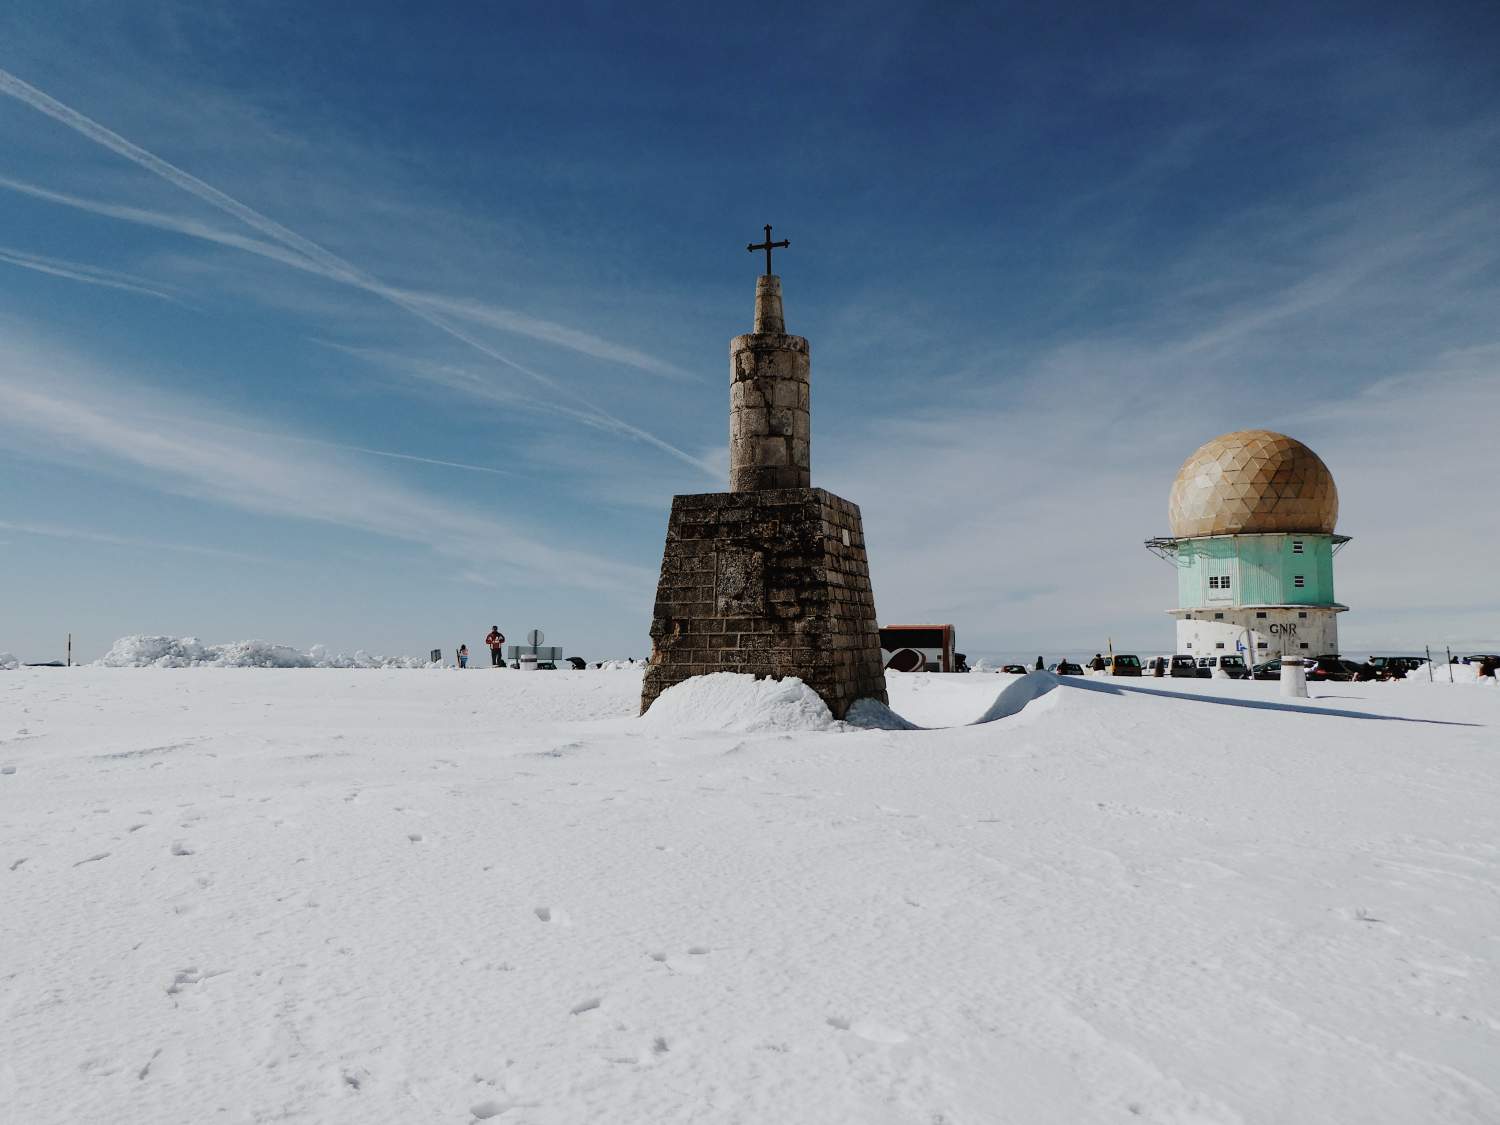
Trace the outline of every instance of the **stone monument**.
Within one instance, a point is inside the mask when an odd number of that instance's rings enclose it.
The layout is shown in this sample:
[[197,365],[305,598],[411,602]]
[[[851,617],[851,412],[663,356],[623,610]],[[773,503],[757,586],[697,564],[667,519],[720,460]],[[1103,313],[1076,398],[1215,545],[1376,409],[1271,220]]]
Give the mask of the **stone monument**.
[[771,273],[771,251],[790,242],[772,242],[769,224],[764,242],[746,247],[766,254],[766,273],[757,279],[754,330],[730,342],[730,492],[674,496],[651,628],[653,650],[643,689],[643,713],[663,690],[693,676],[726,671],[769,677],[799,676],[823,698],[837,719],[859,698],[887,701],[878,629],[859,507],[810,483],[810,353],[807,339],[786,334],[780,278]]

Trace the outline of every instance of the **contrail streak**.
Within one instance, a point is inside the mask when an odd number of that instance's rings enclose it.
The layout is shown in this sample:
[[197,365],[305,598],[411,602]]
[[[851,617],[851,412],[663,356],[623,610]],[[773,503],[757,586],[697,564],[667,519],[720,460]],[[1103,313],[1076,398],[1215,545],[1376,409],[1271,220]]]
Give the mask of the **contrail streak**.
[[144,295],[175,302],[176,298],[171,294],[132,276],[80,263],[30,254],[5,247],[0,247],[0,262],[52,276]]
[[220,423],[203,423],[198,424],[243,434],[249,436],[291,441],[370,455],[462,470],[510,477],[523,476],[520,472],[488,466],[464,463],[354,445],[314,438],[282,433],[274,433]]
[[719,476],[717,469],[645,430],[610,414],[558,381],[511,359],[409,298],[403,291],[389,287],[335,254],[196,177],[144,149],[0,67],[0,92],[12,97],[227,214],[315,264],[328,277],[372,293],[496,361],[505,365],[552,391],[580,403],[579,420],[589,419],[597,428],[637,438],[711,475]]

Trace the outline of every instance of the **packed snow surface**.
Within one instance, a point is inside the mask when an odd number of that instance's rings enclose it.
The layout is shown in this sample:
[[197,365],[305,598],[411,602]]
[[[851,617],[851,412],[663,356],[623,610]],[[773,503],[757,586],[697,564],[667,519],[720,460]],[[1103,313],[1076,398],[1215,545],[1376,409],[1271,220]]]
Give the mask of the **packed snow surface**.
[[5,1122],[691,1123],[1381,1123],[1500,1122],[1500,690],[1424,682],[1312,685],[1312,700],[1282,701],[1278,683],[1069,679],[994,722],[977,724],[1011,677],[892,675],[892,710],[927,730],[747,729],[728,695],[717,728],[637,718],[639,675],[580,672],[199,669],[157,672],[92,668],[19,670],[0,677],[0,1111]]

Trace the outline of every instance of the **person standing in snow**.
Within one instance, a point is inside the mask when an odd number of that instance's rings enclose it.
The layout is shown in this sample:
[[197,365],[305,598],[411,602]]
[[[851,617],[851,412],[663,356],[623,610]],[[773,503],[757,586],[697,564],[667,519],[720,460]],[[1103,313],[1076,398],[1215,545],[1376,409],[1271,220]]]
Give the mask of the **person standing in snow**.
[[1044,664],[1043,657],[1039,655],[1036,659],[1034,669],[1037,671],[1043,671],[1045,666]]
[[493,667],[503,667],[502,654],[502,647],[505,641],[505,636],[500,631],[498,625],[494,625],[485,640],[490,649]]
[[469,653],[466,644],[461,644],[457,651],[458,668],[462,669],[467,669]]
[[1101,653],[1096,653],[1095,657],[1090,661],[1089,668],[1094,672],[1099,673],[1104,671],[1106,666],[1105,661]]

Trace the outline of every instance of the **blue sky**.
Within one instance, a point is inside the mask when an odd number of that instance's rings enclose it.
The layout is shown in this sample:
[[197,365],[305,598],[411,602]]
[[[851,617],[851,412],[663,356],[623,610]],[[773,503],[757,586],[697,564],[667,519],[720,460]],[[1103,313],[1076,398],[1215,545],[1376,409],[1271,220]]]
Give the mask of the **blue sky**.
[[1263,426],[1292,433],[1320,452],[1340,482],[1345,650],[1500,643],[1495,437],[1500,428],[1500,11],[1493,5],[1187,7],[942,5],[490,6],[19,2],[0,14],[0,650],[50,659],[70,629],[86,658],[133,631],[413,653],[536,626],[583,656],[643,655],[669,497],[724,487],[728,338],[748,328],[758,260],[742,249],[770,221],[793,245],[779,260],[790,328],[813,342],[814,481],[862,504],[882,620],[952,620],[970,653],[1091,653],[1108,637],[1145,652],[1170,648],[1173,576],[1139,542],[1163,531],[1171,476],[1196,445],[1226,430]]

